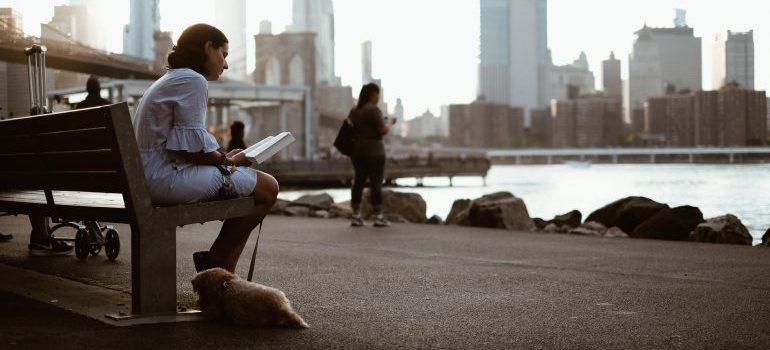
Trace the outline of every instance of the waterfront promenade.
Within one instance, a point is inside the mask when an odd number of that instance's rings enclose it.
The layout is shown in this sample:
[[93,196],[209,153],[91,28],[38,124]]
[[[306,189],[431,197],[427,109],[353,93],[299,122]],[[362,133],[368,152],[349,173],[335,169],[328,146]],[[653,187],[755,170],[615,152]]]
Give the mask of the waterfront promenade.
[[[16,236],[10,243],[0,243],[0,268],[11,273],[0,274],[0,348],[16,349],[56,347],[61,349],[106,348],[114,349],[159,348],[382,348],[487,348],[502,349],[525,348],[649,348],[770,348],[770,261],[767,248],[629,239],[608,239],[561,235],[525,233],[464,227],[398,224],[389,229],[351,229],[346,221],[269,216],[264,228],[255,276],[257,281],[282,289],[312,328],[303,331],[237,328],[205,322],[124,327],[112,327],[53,307],[67,303],[67,290],[47,290],[48,305],[26,300],[1,292],[54,275],[117,295],[130,291],[129,227],[118,225],[124,245],[117,263],[108,263],[103,255],[81,263],[72,256],[57,258],[31,258],[25,254],[29,228],[26,217],[0,217],[0,231]],[[194,298],[189,281],[193,274],[191,252],[207,248],[220,226],[219,222],[182,227],[177,233],[177,281],[180,302],[189,304]],[[84,298],[82,305],[120,309],[120,298]],[[248,253],[241,258],[238,272],[243,276],[248,268]],[[17,278],[27,272],[30,279]]]

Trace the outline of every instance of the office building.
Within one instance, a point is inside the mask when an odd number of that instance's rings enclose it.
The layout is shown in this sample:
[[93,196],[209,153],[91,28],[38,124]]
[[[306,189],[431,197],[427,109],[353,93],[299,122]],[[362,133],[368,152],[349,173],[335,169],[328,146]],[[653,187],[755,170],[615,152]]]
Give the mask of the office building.
[[702,75],[701,38],[694,36],[693,28],[689,27],[683,22],[683,18],[678,18],[675,28],[653,28],[645,26],[635,33],[636,37],[629,63],[629,110],[643,108],[644,104],[650,97],[663,96],[668,86],[679,91],[684,90],[696,91],[702,89]]
[[160,17],[158,7],[159,0],[130,0],[130,22],[124,27],[123,50],[124,54],[142,58],[148,60],[152,60],[155,58],[154,37],[155,32],[160,30]]
[[547,44],[547,0],[480,0],[480,57],[478,95],[490,102],[523,107],[526,111],[546,105],[548,100],[547,79],[549,67]]
[[753,31],[743,33],[728,31],[726,39],[722,34],[717,35],[715,45],[713,62],[714,66],[713,75],[713,89],[720,89],[730,83],[736,83],[745,88],[750,89],[754,89],[755,85],[754,76],[754,50]]

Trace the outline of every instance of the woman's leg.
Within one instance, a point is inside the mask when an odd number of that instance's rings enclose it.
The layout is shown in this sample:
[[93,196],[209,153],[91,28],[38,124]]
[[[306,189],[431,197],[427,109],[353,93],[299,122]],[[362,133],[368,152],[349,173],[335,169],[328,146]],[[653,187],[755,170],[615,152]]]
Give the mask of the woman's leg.
[[246,244],[251,232],[261,223],[275,202],[279,189],[278,183],[273,176],[263,172],[257,171],[258,181],[253,191],[253,195],[256,205],[256,210],[253,215],[225,220],[221,230],[210,250],[209,262],[212,266],[221,267],[229,271],[234,272],[236,266],[239,258]]
[[368,166],[369,176],[371,183],[371,194],[370,198],[374,215],[382,214],[382,206],[383,202],[382,189],[382,185],[384,176],[385,156],[376,156],[370,158]]
[[355,172],[355,176],[353,184],[351,190],[351,207],[353,211],[354,216],[360,215],[360,207],[364,186],[365,186],[368,173],[366,167],[365,157],[351,157]]

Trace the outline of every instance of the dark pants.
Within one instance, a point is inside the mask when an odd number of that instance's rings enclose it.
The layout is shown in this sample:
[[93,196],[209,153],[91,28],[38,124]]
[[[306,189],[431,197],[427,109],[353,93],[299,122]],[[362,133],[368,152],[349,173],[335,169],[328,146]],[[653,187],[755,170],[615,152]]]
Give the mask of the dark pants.
[[385,158],[384,154],[377,156],[358,156],[352,157],[352,161],[355,171],[355,177],[351,192],[351,205],[354,211],[358,211],[362,199],[362,195],[364,187],[368,178],[371,184],[371,202],[375,212],[380,212],[383,200],[382,197],[382,186],[384,174]]

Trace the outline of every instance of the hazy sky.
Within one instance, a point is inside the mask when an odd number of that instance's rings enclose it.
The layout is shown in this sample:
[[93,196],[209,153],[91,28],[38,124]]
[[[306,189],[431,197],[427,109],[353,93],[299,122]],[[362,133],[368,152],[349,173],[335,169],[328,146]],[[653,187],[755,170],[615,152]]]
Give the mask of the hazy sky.
[[[403,99],[408,119],[430,108],[436,114],[442,104],[471,102],[476,95],[479,36],[479,0],[334,0],[336,28],[336,70],[344,84],[352,86],[356,93],[361,81],[360,42],[373,40],[374,76],[382,79],[387,100],[392,107],[397,96]],[[586,52],[598,85],[601,84],[601,62],[613,50],[622,61],[624,78],[627,74],[628,55],[633,45],[633,32],[646,23],[652,26],[672,26],[674,7],[688,10],[688,23],[703,40],[703,88],[711,89],[713,45],[715,35],[728,29],[739,31],[754,29],[757,90],[770,88],[768,39],[770,27],[766,14],[770,12],[770,3],[764,0],[549,0],[549,43],[555,64],[570,63],[582,51]],[[213,21],[213,0],[160,0],[161,29],[174,32],[175,37],[189,24]],[[80,0],[92,4],[92,12],[103,16],[109,51],[122,52],[122,29],[129,19],[129,0]],[[249,33],[256,33],[260,20],[267,19],[273,21],[273,30],[276,34],[291,22],[291,0],[249,0],[247,6]],[[23,13],[25,31],[36,36],[40,33],[39,22],[49,21],[53,13],[53,4],[68,4],[69,0],[0,0],[0,7],[12,6]],[[249,66],[253,69],[253,40],[249,37]]]

